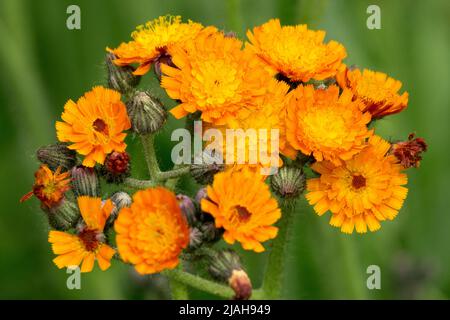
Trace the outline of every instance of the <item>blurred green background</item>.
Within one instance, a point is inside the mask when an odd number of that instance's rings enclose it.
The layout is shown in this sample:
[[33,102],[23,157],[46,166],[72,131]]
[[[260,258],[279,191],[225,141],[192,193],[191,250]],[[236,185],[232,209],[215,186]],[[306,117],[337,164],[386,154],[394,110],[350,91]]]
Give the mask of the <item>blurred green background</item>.
[[[399,115],[392,116],[378,123],[377,132],[387,138],[404,138],[413,131],[426,138],[430,147],[420,169],[409,171],[409,197],[395,221],[384,223],[379,233],[347,236],[328,225],[328,216],[320,218],[302,200],[291,242],[284,297],[291,299],[333,299],[356,298],[381,299],[416,298],[450,298],[450,203],[449,96],[450,2],[446,0],[415,1],[401,0],[382,1],[370,0],[355,1],[245,0],[218,1],[204,0],[130,0],[126,1],[114,0],[48,0],[42,1],[20,0],[0,0],[0,140],[2,152],[0,158],[0,298],[58,298],[119,299],[126,298],[147,299],[165,297],[159,292],[164,283],[159,277],[137,277],[129,268],[116,262],[108,272],[95,271],[82,277],[82,289],[70,291],[66,287],[67,273],[54,267],[47,237],[48,227],[35,199],[19,205],[19,198],[31,189],[33,173],[38,166],[33,153],[38,147],[55,141],[54,122],[58,119],[67,99],[76,99],[93,86],[106,83],[103,61],[106,46],[116,47],[121,41],[128,41],[131,31],[139,24],[165,14],[178,14],[207,25],[213,24],[226,30],[235,30],[243,38],[246,29],[263,23],[270,18],[279,17],[284,24],[308,23],[311,28],[327,30],[327,39],[334,39],[344,44],[348,53],[347,63],[382,71],[402,81],[410,96],[409,108]],[[243,253],[255,286],[259,286],[265,254]],[[158,139],[158,151],[166,166],[170,166],[170,129],[182,124],[171,119],[170,125]],[[67,30],[66,25],[66,9],[72,3],[81,7],[81,30]],[[372,3],[381,7],[382,30],[369,30],[366,26],[367,8]],[[366,267],[377,264],[381,269],[381,290],[367,290],[366,285]],[[138,144],[130,136],[128,142],[134,156],[134,173],[139,176],[143,166]],[[170,108],[173,104],[148,76],[141,86],[152,87]],[[192,195],[190,184],[183,184],[184,190]],[[193,297],[211,297],[193,291]]]

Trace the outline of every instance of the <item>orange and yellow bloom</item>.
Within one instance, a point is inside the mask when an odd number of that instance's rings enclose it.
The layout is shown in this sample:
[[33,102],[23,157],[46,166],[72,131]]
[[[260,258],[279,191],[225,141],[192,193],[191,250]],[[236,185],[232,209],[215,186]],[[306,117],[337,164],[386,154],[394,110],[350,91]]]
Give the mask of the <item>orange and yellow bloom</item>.
[[153,62],[159,58],[165,55],[177,46],[183,47],[183,44],[190,39],[194,39],[203,28],[201,24],[190,21],[183,23],[180,16],[162,16],[156,19],[138,27],[130,36],[134,39],[127,43],[122,43],[117,49],[107,49],[111,52],[118,58],[114,60],[114,63],[120,66],[129,65],[135,63],[140,65],[134,72],[135,75],[143,75],[149,71]]
[[200,110],[202,120],[217,125],[223,125],[231,123],[235,117],[245,117],[258,108],[266,91],[265,87],[271,77],[257,57],[241,49],[243,42],[233,37],[226,37],[222,32],[210,33],[201,33],[193,40],[185,43],[185,47],[176,49],[171,52],[174,67],[163,64],[161,68],[163,75],[161,81],[161,85],[172,99],[182,101],[179,105],[170,111],[177,119]]
[[59,269],[60,268],[81,265],[81,272],[88,272],[92,271],[96,259],[100,268],[103,271],[110,267],[110,261],[116,251],[105,243],[105,237],[103,233],[104,226],[114,207],[113,203],[109,200],[105,201],[103,205],[101,199],[86,196],[78,197],[78,204],[84,224],[76,235],[65,232],[51,230],[49,233],[49,241],[52,245],[52,249],[54,254],[58,255],[53,261]]
[[76,103],[70,99],[66,104],[62,116],[62,121],[57,121],[56,126],[57,136],[60,142],[70,142],[69,149],[76,150],[79,154],[84,155],[83,166],[92,167],[97,163],[103,164],[107,154],[113,151],[121,152],[125,151],[126,145],[124,141],[127,134],[123,132],[131,127],[130,121],[128,117],[125,105],[121,100],[120,94],[116,91],[99,86],[86,93]]
[[246,33],[250,43],[246,46],[265,62],[269,66],[279,73],[295,82],[299,81],[306,82],[311,79],[320,80],[335,76],[343,60],[346,56],[346,50],[342,45],[335,41],[324,43],[325,32],[308,30],[307,25],[285,26],[281,26],[279,19],[272,19],[266,23]]
[[292,147],[306,155],[313,155],[317,161],[328,160],[337,165],[342,161],[349,160],[365,147],[365,140],[372,135],[372,131],[368,130],[367,125],[371,119],[370,114],[360,111],[365,107],[358,101],[352,101],[352,92],[344,90],[340,96],[338,86],[331,86],[324,90],[315,90],[311,84],[307,86],[300,86],[290,92],[287,109],[286,128],[287,141]]
[[355,228],[358,233],[364,233],[368,230],[375,231],[381,227],[380,222],[386,220],[393,220],[402,206],[407,194],[407,188],[403,186],[407,183],[407,176],[402,172],[403,168],[395,157],[387,154],[391,145],[378,136],[372,136],[369,140],[367,147],[351,159],[340,165],[336,165],[329,161],[317,162],[310,167],[315,171],[320,174],[320,178],[308,179],[306,199],[313,206],[316,213],[320,216],[330,210],[332,215],[330,222],[332,226],[339,227],[343,233],[352,233]]
[[134,194],[131,208],[122,208],[115,223],[116,239],[118,250],[123,261],[131,263],[140,274],[148,274],[157,273],[167,269],[173,269],[178,265],[180,252],[189,244],[189,228],[178,204],[175,194],[166,189],[161,187],[139,191]]
[[70,173],[68,172],[61,173],[61,169],[59,166],[54,173],[49,169],[47,165],[41,165],[39,169],[35,173],[35,182],[33,186],[32,191],[23,196],[20,201],[22,202],[30,198],[33,194],[40,200],[43,207],[46,208],[51,208],[57,205],[64,199],[64,193],[70,189]]
[[208,198],[201,201],[201,206],[202,210],[211,214],[215,220],[215,224],[217,228],[224,228],[223,238],[227,243],[232,244],[236,241],[240,242],[243,248],[247,250],[252,250],[256,252],[261,252],[265,250],[261,243],[268,240],[276,237],[278,230],[273,224],[277,222],[281,216],[281,211],[276,200],[271,194],[268,185],[264,183],[263,178],[258,172],[244,169],[238,171],[234,170],[229,170],[216,174],[212,185],[207,187],[207,192]]
[[401,112],[407,107],[408,101],[408,92],[400,94],[398,92],[402,86],[401,82],[390,77],[383,73],[364,69],[362,72],[358,69],[350,70],[344,66],[342,71],[336,77],[338,84],[344,89],[349,89],[353,94],[355,99],[360,99],[365,105],[364,111],[370,112],[374,119]]

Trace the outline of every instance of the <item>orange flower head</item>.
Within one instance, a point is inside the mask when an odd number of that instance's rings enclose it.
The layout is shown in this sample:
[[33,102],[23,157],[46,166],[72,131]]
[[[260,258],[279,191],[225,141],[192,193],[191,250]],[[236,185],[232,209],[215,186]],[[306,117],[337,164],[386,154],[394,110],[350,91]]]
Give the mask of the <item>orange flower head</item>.
[[337,71],[346,55],[346,50],[342,45],[335,41],[324,43],[325,32],[309,30],[306,25],[286,26],[281,26],[279,19],[271,19],[270,21],[247,32],[247,36],[250,42],[246,46],[262,59],[269,66],[294,82],[302,81],[307,83],[310,79],[321,80],[335,76]]
[[74,143],[68,146],[69,149],[76,150],[79,154],[84,155],[83,166],[92,167],[97,163],[103,164],[107,154],[113,151],[124,152],[126,145],[124,142],[126,135],[123,131],[131,127],[130,121],[127,115],[126,107],[120,99],[120,94],[116,91],[99,86],[97,86],[87,93],[76,102],[70,100],[65,104],[62,121],[56,121],[57,138],[62,142],[69,142]]
[[243,248],[247,250],[252,250],[256,252],[261,252],[265,250],[261,243],[268,240],[276,237],[278,230],[273,224],[279,220],[281,216],[281,211],[275,198],[271,195],[268,185],[264,183],[263,177],[256,171],[244,168],[241,170],[236,170],[230,169],[216,174],[212,185],[207,187],[207,192],[208,198],[201,199],[201,206],[202,210],[211,214],[215,220],[215,224],[217,228],[224,228],[223,238],[227,243],[232,244],[236,241],[240,242]]
[[127,43],[122,43],[117,49],[106,49],[118,57],[113,63],[122,66],[138,63],[139,67],[134,72],[135,75],[143,75],[149,71],[153,62],[162,57],[165,57],[170,50],[178,46],[182,47],[185,42],[196,37],[203,28],[201,24],[190,21],[183,23],[180,16],[172,16],[162,16],[143,25],[138,26],[136,30],[130,36],[134,39]]
[[307,181],[307,191],[306,198],[319,216],[330,210],[332,215],[330,222],[331,226],[340,227],[342,232],[351,234],[355,228],[358,233],[364,233],[368,230],[375,231],[380,228],[380,222],[386,220],[393,220],[402,206],[407,194],[407,188],[403,186],[407,183],[407,176],[401,172],[403,168],[393,155],[385,155],[390,148],[390,144],[377,136],[372,136],[368,142],[368,146],[352,158],[340,165],[336,165],[329,161],[317,162],[310,167],[322,176]]
[[113,203],[109,199],[102,204],[101,198],[82,196],[77,198],[79,208],[85,224],[77,233],[76,235],[65,232],[51,230],[49,234],[49,241],[52,245],[52,249],[54,254],[58,255],[53,261],[59,269],[60,268],[81,265],[81,272],[88,272],[92,271],[96,259],[100,268],[103,271],[110,267],[110,261],[116,251],[105,243],[105,238],[103,232],[104,226],[114,207]]
[[141,274],[149,274],[161,272],[165,269],[173,269],[178,265],[180,252],[189,244],[189,228],[178,204],[175,194],[166,189],[161,187],[157,187],[140,191],[134,194],[131,207],[122,208],[115,223],[116,239],[118,250],[124,262],[128,262],[134,265],[136,270]]
[[328,160],[336,164],[349,159],[365,147],[365,140],[373,134],[366,128],[371,119],[370,114],[360,111],[364,106],[358,101],[352,101],[352,93],[345,89],[339,97],[339,87],[331,86],[324,90],[314,90],[312,85],[298,87],[290,93],[287,109],[286,130],[287,140],[292,147],[308,156],[312,154],[317,161]]
[[64,193],[70,189],[70,173],[68,172],[61,173],[61,167],[58,167],[54,173],[49,169],[47,165],[43,164],[35,173],[35,182],[32,191],[23,196],[20,201],[22,202],[28,199],[33,195],[34,195],[40,200],[43,207],[46,208],[51,208],[58,205],[64,198]]
[[386,74],[365,69],[362,72],[358,69],[349,69],[342,67],[343,71],[338,74],[336,78],[338,83],[342,88],[351,90],[355,99],[359,99],[363,101],[365,107],[363,111],[369,111],[374,119],[381,118],[388,115],[398,113],[405,109],[408,103],[408,93],[406,92],[400,95],[398,92],[402,86],[401,82],[387,76]]
[[176,118],[180,118],[200,110],[202,120],[217,125],[223,125],[231,122],[233,118],[247,116],[260,104],[265,93],[265,87],[271,76],[261,63],[257,57],[247,51],[241,50],[242,42],[234,37],[226,37],[223,33],[201,33],[193,40],[186,43],[184,48],[178,48],[172,51],[172,62],[176,67],[162,65],[161,69],[163,74],[161,84],[171,98],[182,102],[170,111]]

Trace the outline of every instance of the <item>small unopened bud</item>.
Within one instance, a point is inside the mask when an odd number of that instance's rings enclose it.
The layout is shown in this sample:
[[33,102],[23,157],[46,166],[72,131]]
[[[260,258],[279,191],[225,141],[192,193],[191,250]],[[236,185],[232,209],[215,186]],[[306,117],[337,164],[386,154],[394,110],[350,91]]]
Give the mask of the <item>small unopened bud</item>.
[[98,197],[100,194],[100,185],[99,180],[96,173],[94,169],[86,167],[80,165],[75,167],[71,170],[73,191],[77,197],[85,195],[85,196]]
[[134,94],[134,95],[127,103],[127,109],[129,117],[131,121],[133,131],[139,134],[149,134],[158,131],[164,124],[167,117],[167,113],[164,107],[160,101],[148,93],[139,91]]
[[50,169],[54,171],[59,167],[66,171],[70,169],[75,166],[76,162],[76,151],[68,149],[66,145],[62,143],[57,143],[55,144],[48,145],[39,148],[36,153],[37,159],[42,163],[47,165]]
[[191,227],[195,225],[198,219],[197,218],[197,209],[191,198],[187,196],[182,194],[178,194],[176,197],[178,203],[180,208],[188,223]]
[[214,163],[216,162],[214,157],[208,153],[204,151],[203,155],[199,155],[194,158],[194,162],[190,168],[190,173],[197,183],[204,185],[209,184],[213,182],[214,175],[224,169],[224,163]]
[[105,62],[107,67],[108,73],[108,85],[109,87],[122,93],[126,93],[129,92],[139,84],[141,77],[133,74],[134,69],[130,66],[118,66],[113,62],[116,58],[114,54],[108,52],[106,55]]
[[72,202],[67,200],[63,200],[59,205],[51,208],[44,208],[44,210],[47,215],[48,221],[50,226],[54,229],[63,231],[75,227],[80,218],[80,213],[77,205]]
[[305,185],[305,176],[300,168],[286,166],[279,169],[278,173],[272,176],[271,181],[271,187],[274,192],[279,196],[283,198],[294,198],[299,196],[303,192]]
[[200,229],[203,235],[203,240],[206,242],[215,242],[221,239],[222,235],[224,231],[222,228],[218,228],[216,227],[214,222],[213,221],[209,222],[209,221],[201,224]]
[[200,247],[203,242],[203,235],[199,228],[195,227],[190,229],[189,242],[189,249],[195,249],[199,247]]
[[208,270],[212,277],[222,282],[228,283],[235,293],[234,299],[239,300],[245,300],[249,299],[252,293],[252,285],[247,273],[243,269],[238,255],[233,250],[228,249],[217,252],[210,257],[210,264]]
[[204,199],[208,198],[207,192],[206,188],[200,188],[197,193],[195,197],[195,201],[200,207],[201,203],[201,200]]
[[130,207],[132,203],[132,199],[130,195],[128,193],[121,191],[119,191],[112,194],[110,198],[114,205],[114,207],[107,222],[107,226],[112,226],[119,213],[121,209],[126,207]]
[[392,145],[390,152],[397,158],[401,165],[405,168],[412,168],[410,167],[418,168],[422,159],[422,153],[427,151],[428,147],[427,144],[423,138],[415,138],[415,134],[411,133],[408,137],[408,140],[396,143]]
[[130,176],[130,155],[126,152],[118,152],[114,151],[106,157],[105,162],[101,169],[101,173],[105,178],[108,183],[123,183],[124,179]]

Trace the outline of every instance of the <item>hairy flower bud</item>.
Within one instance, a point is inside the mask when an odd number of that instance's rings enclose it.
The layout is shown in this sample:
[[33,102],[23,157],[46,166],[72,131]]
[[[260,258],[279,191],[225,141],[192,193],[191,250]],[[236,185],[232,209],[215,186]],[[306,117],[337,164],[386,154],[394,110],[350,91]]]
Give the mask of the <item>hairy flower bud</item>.
[[305,176],[300,168],[286,166],[279,169],[278,173],[272,176],[271,181],[271,187],[274,192],[278,195],[283,198],[294,198],[299,196],[303,192],[305,185]]
[[126,207],[130,207],[132,203],[132,199],[130,195],[128,193],[121,191],[119,191],[112,194],[110,198],[114,205],[114,207],[107,222],[107,227],[104,228],[106,229],[113,225],[115,220],[117,217],[121,209]]
[[222,282],[228,283],[235,293],[234,299],[239,300],[246,300],[250,298],[252,291],[252,284],[247,274],[242,268],[239,256],[231,249],[226,249],[218,252],[210,257],[210,262],[208,270],[212,277]]
[[48,208],[42,207],[47,216],[49,224],[53,229],[64,231],[69,229],[75,227],[80,218],[80,213],[78,208],[76,204],[70,201],[64,199],[59,205],[54,207]]
[[201,200],[208,197],[207,193],[206,188],[200,188],[197,193],[195,197],[195,201],[200,207],[201,203]]
[[[194,158],[194,162],[190,168],[190,173],[197,183],[205,185],[213,182],[214,175],[219,172],[223,170],[225,166],[223,163],[215,163],[214,160],[215,158],[211,155],[205,152],[201,155],[199,155]],[[197,161],[201,157],[201,161]]]
[[195,249],[199,247],[200,247],[203,242],[203,235],[199,228],[195,227],[194,228],[190,228],[189,243],[189,249]]
[[202,232],[203,236],[203,240],[206,242],[215,242],[221,239],[222,235],[224,231],[222,228],[216,228],[215,223],[212,221],[207,221],[209,222],[205,222],[200,225],[200,231]]
[[107,67],[108,75],[108,85],[109,87],[122,93],[126,93],[132,90],[139,84],[141,77],[133,74],[134,69],[130,66],[118,66],[113,62],[116,58],[114,54],[108,52],[106,55],[105,62]]
[[124,179],[130,176],[130,155],[126,152],[118,152],[114,151],[106,157],[105,162],[100,171],[105,178],[108,183],[123,183]]
[[167,117],[167,113],[164,107],[160,101],[147,92],[137,91],[127,103],[127,109],[129,117],[130,118],[133,131],[139,134],[149,134],[158,131],[164,124]]
[[94,169],[80,165],[75,167],[71,170],[72,180],[72,188],[76,196],[82,196],[84,195],[94,197],[98,197],[100,194],[100,185],[99,180],[96,173]]
[[39,148],[36,153],[37,159],[42,163],[47,165],[50,169],[54,171],[59,167],[66,171],[70,169],[75,166],[76,162],[76,151],[68,149],[66,144],[60,143],[48,145]]
[[191,227],[195,225],[197,222],[197,209],[195,205],[191,199],[187,196],[182,194],[178,194],[176,197],[178,203],[180,208],[188,223]]

